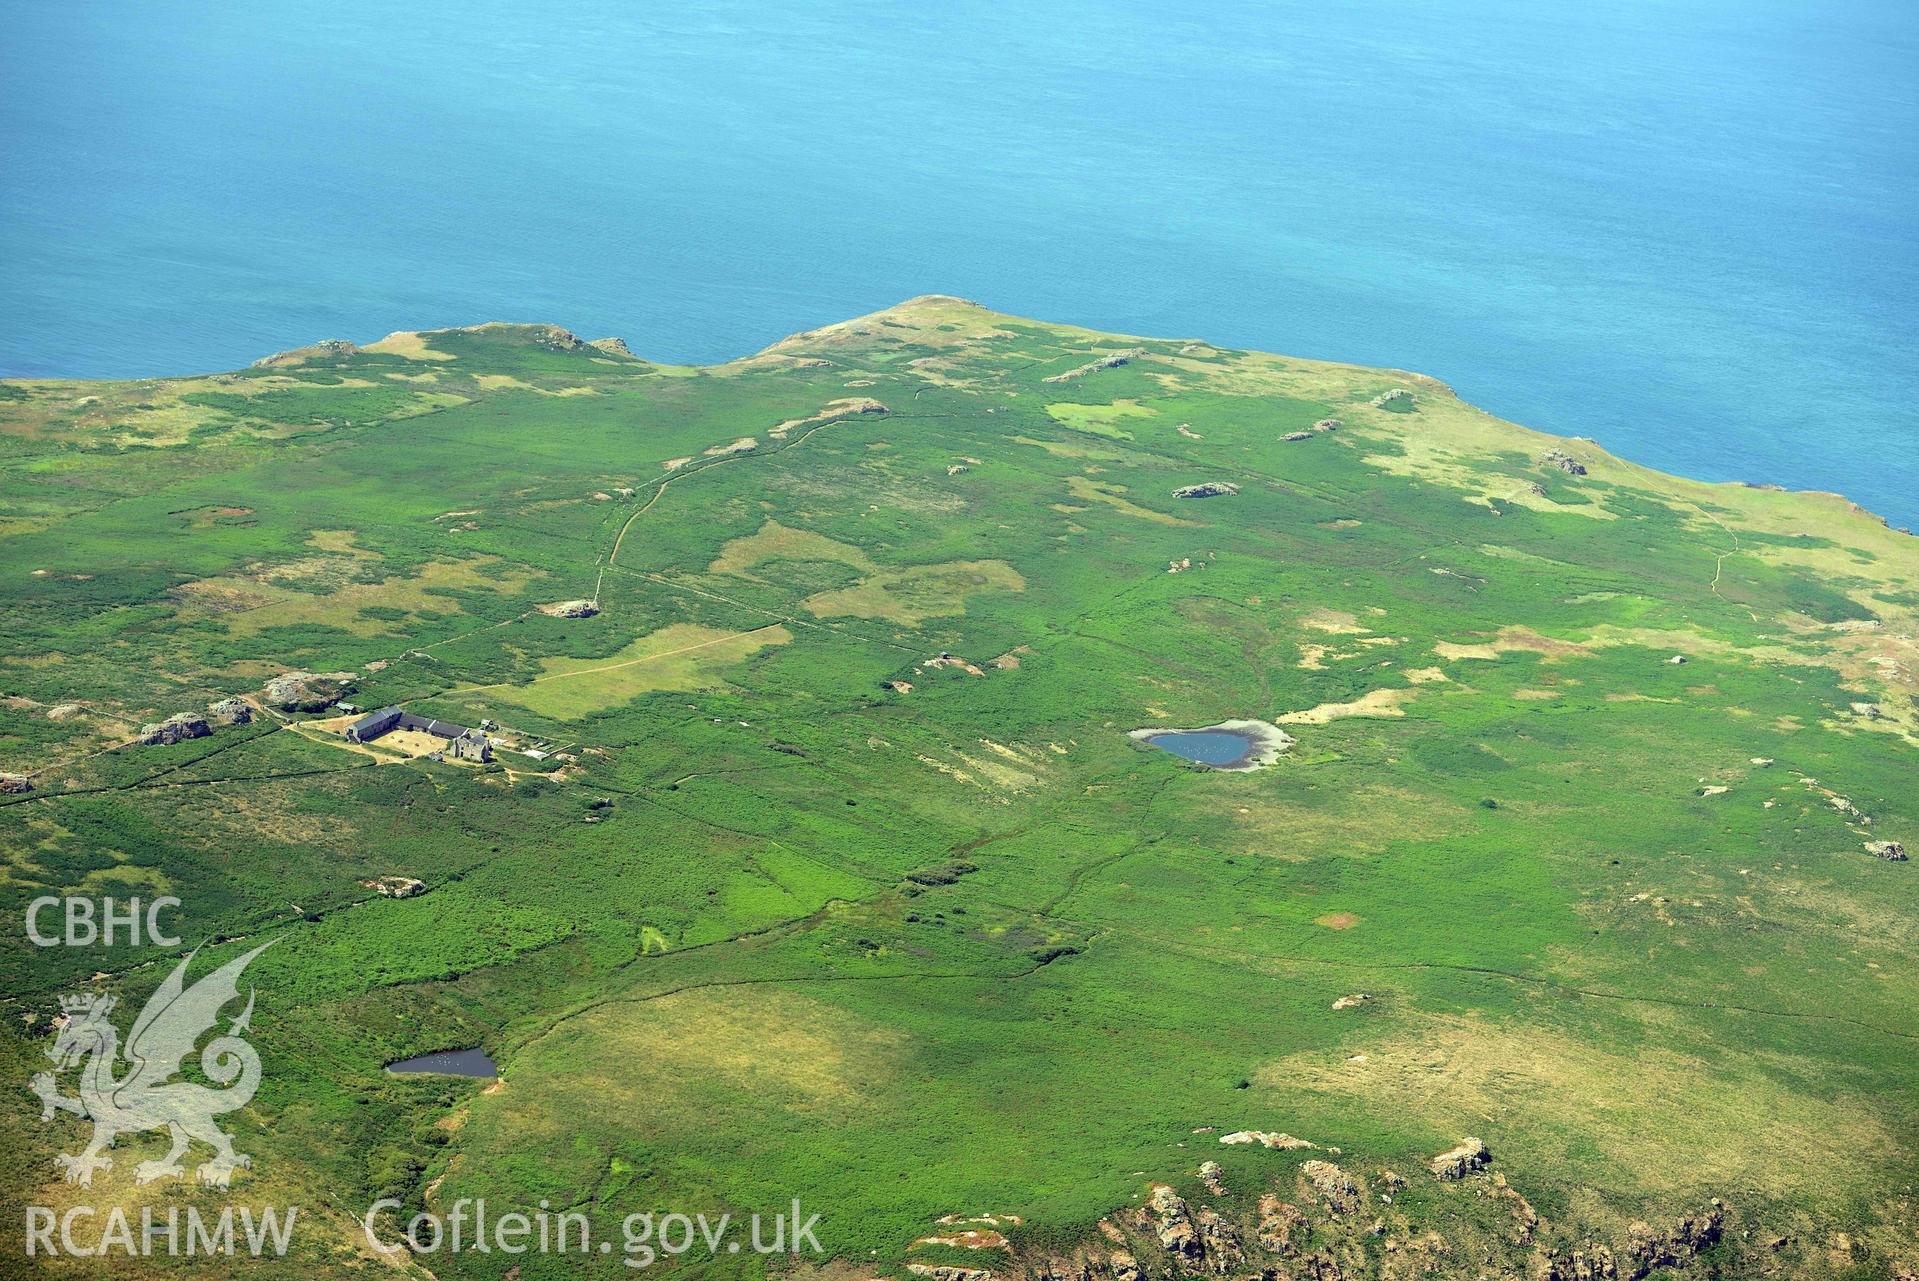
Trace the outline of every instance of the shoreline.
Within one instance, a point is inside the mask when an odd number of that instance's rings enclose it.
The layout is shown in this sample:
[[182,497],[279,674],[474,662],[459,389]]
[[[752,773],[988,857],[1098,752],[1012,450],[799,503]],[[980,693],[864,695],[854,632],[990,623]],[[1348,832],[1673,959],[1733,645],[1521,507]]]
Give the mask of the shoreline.
[[[1252,347],[1220,347],[1227,351],[1392,375],[1436,391],[1493,420],[1559,442],[1575,441],[1596,449],[1622,464],[1667,478],[1710,488],[1732,488],[1844,504],[1849,510],[1898,533],[1913,536],[1913,526],[1893,524],[1893,518],[1851,498],[1843,491],[1813,487],[1797,488],[1774,481],[1731,478],[1717,480],[1663,468],[1614,451],[1593,436],[1559,434],[1512,419],[1459,394],[1453,383],[1434,375],[1390,365],[1373,365],[1335,357],[1307,356]],[[351,351],[370,350],[396,339],[428,334],[469,332],[491,328],[547,328],[571,335],[572,331],[548,322],[485,321],[474,324],[396,331],[365,343],[334,339],[322,339],[263,355],[237,368],[119,377],[91,377],[67,375],[0,374],[0,385],[38,386],[163,383],[228,376],[279,365],[285,357],[302,357],[336,343]],[[1096,329],[1002,312],[958,295],[922,293],[872,313],[823,324],[779,337],[758,349],[711,363],[660,362],[634,352],[633,359],[656,368],[712,371],[750,360],[794,340],[927,301],[960,305],[1021,322],[1073,329],[1111,340],[1158,342],[1199,342],[1218,347],[1211,340],[1157,336]],[[285,362],[292,368],[304,361]],[[599,343],[621,341],[600,338]]]

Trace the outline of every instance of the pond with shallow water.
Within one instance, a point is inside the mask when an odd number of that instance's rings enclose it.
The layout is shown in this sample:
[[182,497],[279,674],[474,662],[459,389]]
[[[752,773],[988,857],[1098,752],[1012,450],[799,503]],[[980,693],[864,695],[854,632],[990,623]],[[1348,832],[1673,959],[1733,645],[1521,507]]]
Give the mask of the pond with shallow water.
[[1275,764],[1294,741],[1291,736],[1272,723],[1262,720],[1239,718],[1191,728],[1149,727],[1131,731],[1127,737],[1139,745],[1165,751],[1182,759],[1215,771],[1248,772]]
[[1150,745],[1190,761],[1214,767],[1228,767],[1242,764],[1259,745],[1247,734],[1223,730],[1169,731],[1144,739]]
[[478,1047],[468,1049],[440,1051],[418,1056],[387,1065],[386,1071],[397,1074],[449,1074],[480,1078],[495,1078],[498,1074],[496,1063]]

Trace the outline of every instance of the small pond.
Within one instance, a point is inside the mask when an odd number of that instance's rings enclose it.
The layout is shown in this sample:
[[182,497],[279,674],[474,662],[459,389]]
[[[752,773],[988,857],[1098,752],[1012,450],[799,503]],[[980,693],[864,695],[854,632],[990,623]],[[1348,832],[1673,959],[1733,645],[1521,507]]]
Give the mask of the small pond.
[[498,1074],[496,1063],[478,1047],[468,1049],[439,1051],[403,1060],[387,1065],[386,1071],[398,1074],[414,1074],[425,1073],[448,1074],[479,1078],[495,1078]]
[[1161,733],[1145,739],[1147,743],[1187,760],[1215,767],[1228,767],[1242,764],[1259,746],[1257,741],[1247,734],[1221,730],[1197,730]]

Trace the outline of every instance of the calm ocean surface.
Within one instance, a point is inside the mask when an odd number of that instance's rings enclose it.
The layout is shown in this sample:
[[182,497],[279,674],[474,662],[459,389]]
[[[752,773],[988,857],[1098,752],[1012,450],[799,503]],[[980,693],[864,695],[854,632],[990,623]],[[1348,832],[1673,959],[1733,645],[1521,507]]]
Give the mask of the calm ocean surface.
[[124,376],[224,369],[305,341],[501,319],[553,321],[662,360],[712,361],[921,292],[948,292],[1047,320],[1425,370],[1499,414],[1687,474],[1840,490],[1900,523],[1919,523],[1919,11],[1911,0],[1425,0],[1287,3],[690,4],[579,0],[557,7],[485,0],[232,5],[4,0],[0,41],[0,374]]

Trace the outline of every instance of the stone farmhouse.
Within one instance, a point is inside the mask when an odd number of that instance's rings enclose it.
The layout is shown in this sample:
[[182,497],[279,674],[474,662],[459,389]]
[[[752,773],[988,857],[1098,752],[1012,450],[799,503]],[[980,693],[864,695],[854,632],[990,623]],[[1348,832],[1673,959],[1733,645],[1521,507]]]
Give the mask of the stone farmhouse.
[[488,737],[480,730],[417,715],[396,706],[390,706],[364,715],[345,730],[345,738],[355,742],[370,742],[395,730],[411,730],[425,733],[447,740],[446,754],[455,759],[479,762],[491,761],[492,754]]

